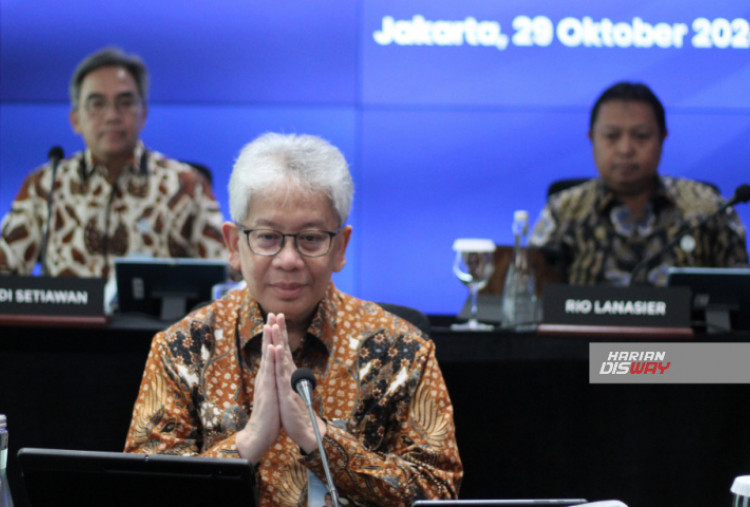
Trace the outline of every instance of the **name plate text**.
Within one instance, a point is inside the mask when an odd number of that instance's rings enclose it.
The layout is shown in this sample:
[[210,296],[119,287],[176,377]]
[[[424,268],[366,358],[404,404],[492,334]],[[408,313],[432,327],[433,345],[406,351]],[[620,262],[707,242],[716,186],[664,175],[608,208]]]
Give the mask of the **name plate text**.
[[42,277],[26,276],[2,276],[0,280],[0,314],[5,315],[88,316],[104,316],[104,293],[105,279],[101,278]]
[[544,287],[543,298],[543,323],[582,326],[666,327],[691,327],[691,290],[684,287],[629,287],[583,286],[551,284]]

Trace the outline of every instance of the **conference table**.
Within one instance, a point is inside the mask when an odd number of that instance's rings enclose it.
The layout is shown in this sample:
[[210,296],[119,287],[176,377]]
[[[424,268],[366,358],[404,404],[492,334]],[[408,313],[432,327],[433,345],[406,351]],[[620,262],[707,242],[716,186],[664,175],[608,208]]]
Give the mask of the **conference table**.
[[[692,385],[589,384],[588,352],[591,341],[623,341],[582,335],[554,336],[501,330],[474,332],[450,330],[454,316],[430,315],[431,330],[441,368],[454,405],[458,444],[465,469],[461,498],[583,497],[593,500],[618,498],[631,506],[730,505],[729,488],[735,476],[750,473],[750,384]],[[0,413],[7,414],[10,434],[9,479],[18,507],[26,504],[15,453],[21,446],[110,451],[121,451],[152,335],[166,324],[144,316],[116,316],[105,326],[47,322],[3,324],[0,339]],[[750,341],[748,331],[715,335],[695,335],[694,341]]]

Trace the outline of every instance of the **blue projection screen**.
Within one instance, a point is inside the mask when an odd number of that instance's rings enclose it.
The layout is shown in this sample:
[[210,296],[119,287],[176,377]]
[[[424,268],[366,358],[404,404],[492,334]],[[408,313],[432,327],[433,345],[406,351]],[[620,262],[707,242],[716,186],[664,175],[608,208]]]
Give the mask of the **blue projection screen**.
[[[412,305],[428,313],[457,313],[467,293],[451,272],[451,244],[456,237],[485,237],[508,244],[513,210],[526,208],[534,218],[544,203],[547,184],[556,178],[595,175],[587,134],[589,108],[598,94],[613,82],[626,79],[648,83],[666,105],[669,132],[661,165],[661,173],[714,181],[726,197],[750,178],[747,161],[750,121],[750,5],[745,1],[689,2],[673,0],[593,3],[588,1],[347,0],[263,2],[252,0],[125,2],[0,0],[0,215],[5,213],[27,173],[44,162],[48,148],[59,143],[70,154],[83,147],[69,125],[67,87],[73,67],[88,53],[111,44],[141,55],[151,71],[150,114],[142,136],[148,147],[176,158],[204,163],[213,169],[216,194],[228,218],[226,182],[234,159],[244,144],[267,130],[321,135],[340,147],[350,162],[356,186],[354,207],[350,221],[354,228],[346,269],[335,278],[340,288],[361,298]],[[738,208],[745,224],[750,224],[748,205]]]

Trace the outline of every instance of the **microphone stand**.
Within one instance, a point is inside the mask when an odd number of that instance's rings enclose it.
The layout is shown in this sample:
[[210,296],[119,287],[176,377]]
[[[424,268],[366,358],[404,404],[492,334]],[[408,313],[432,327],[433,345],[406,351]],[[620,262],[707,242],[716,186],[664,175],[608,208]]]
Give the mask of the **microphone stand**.
[[47,258],[48,243],[51,229],[52,213],[54,201],[54,192],[56,181],[56,174],[60,162],[64,157],[64,153],[61,147],[56,146],[51,148],[48,156],[51,166],[51,184],[48,199],[48,209],[46,226],[41,248],[40,257],[41,270],[40,274],[44,276],[48,275]]
[[638,262],[632,270],[628,286],[632,286],[637,274],[643,269],[647,269],[654,260],[672,248],[681,240],[685,232],[698,230],[711,219],[719,215],[736,204],[747,202],[750,198],[750,186],[743,184],[736,189],[734,196],[716,210],[716,211],[705,216],[694,225],[688,226],[687,222],[683,222],[674,238],[667,243],[655,253]]
[[334,507],[339,507],[339,503],[337,491],[334,485],[328,462],[323,445],[314,411],[311,403],[306,402],[307,409],[312,421],[312,424],[314,431],[320,455],[321,455],[325,475],[332,501]]
[[304,368],[298,368],[292,377],[292,383],[293,387],[300,395],[303,399],[308,411],[314,431],[315,437],[323,466],[329,492],[331,496],[333,507],[340,507],[337,491],[330,471],[327,457],[325,452],[319,430],[315,413],[313,409],[312,402],[311,392],[314,387],[315,378],[311,370]]

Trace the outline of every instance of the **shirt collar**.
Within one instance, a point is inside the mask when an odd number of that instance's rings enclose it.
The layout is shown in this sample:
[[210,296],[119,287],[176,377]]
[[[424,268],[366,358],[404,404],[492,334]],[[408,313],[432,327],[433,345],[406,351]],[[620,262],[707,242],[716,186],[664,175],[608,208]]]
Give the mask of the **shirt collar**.
[[[324,297],[318,304],[307,332],[308,335],[318,339],[330,352],[333,348],[333,339],[335,332],[338,303],[342,296],[331,281]],[[262,337],[263,328],[265,321],[265,316],[258,302],[250,295],[249,288],[245,287],[243,291],[243,301],[239,308],[238,330],[239,334],[239,344],[241,349],[248,347],[255,350],[259,350]]]
[[[84,158],[86,175],[90,176],[96,172],[106,178],[108,174],[108,168],[102,163],[96,159],[90,149],[86,148],[84,155]],[[145,147],[142,141],[140,139],[134,149],[133,154],[125,168],[126,171],[132,174],[140,174],[141,170],[139,161],[141,160],[145,152]]]
[[[596,182],[596,195],[594,207],[599,214],[607,214],[612,208],[621,203],[612,190],[605,186],[604,182],[599,177]],[[674,205],[675,201],[674,193],[668,184],[668,180],[661,176],[657,176],[657,188],[651,200],[652,205],[656,210],[666,206]]]
[[672,206],[676,205],[677,199],[677,195],[672,184],[672,178],[659,176],[657,190],[652,200],[657,208],[664,206]]

